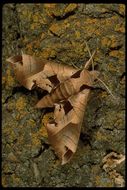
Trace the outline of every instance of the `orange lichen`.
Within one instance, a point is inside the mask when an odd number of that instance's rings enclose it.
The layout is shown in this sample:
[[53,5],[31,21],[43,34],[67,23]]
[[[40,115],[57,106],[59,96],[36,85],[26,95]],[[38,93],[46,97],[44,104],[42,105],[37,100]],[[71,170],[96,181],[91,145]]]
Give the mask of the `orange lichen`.
[[[85,25],[89,24],[95,24],[99,22],[99,20],[95,18],[94,19],[90,18],[87,18],[84,23]],[[91,26],[92,26],[93,25],[91,25]]]
[[113,48],[117,47],[117,46],[119,42],[118,36],[112,35],[110,37],[111,42],[110,47]]
[[54,57],[56,55],[56,51],[50,48],[47,48],[43,50],[40,54],[40,56],[46,59],[50,57]]
[[125,23],[123,22],[124,23],[120,23],[116,24],[114,30],[118,32],[125,33]]
[[108,63],[108,69],[107,67],[108,71],[116,72],[116,66],[112,66],[114,65],[112,63]]
[[59,24],[55,23],[54,24],[53,23],[49,29],[51,31],[56,34],[60,35],[61,27]]
[[39,138],[38,137],[38,133],[31,133],[31,141],[33,145],[40,145],[41,143]]
[[107,38],[109,37],[105,37],[101,39],[101,42],[102,46],[107,46],[108,48],[111,44],[111,39]]
[[26,106],[26,99],[23,97],[21,97],[17,100],[16,105],[16,109],[19,111],[23,110]]
[[57,36],[61,36],[70,25],[70,23],[69,22],[63,23],[65,22],[61,23],[58,23],[60,24],[54,23],[50,26],[49,31],[51,31],[53,33],[59,35]]
[[64,12],[66,15],[66,13],[74,11],[78,6],[78,4],[72,3],[71,3],[65,8]]
[[113,57],[115,57],[119,59],[119,58],[123,60],[125,56],[124,52],[120,50],[118,51],[119,50],[114,50],[110,52],[109,55]]
[[101,44],[102,46],[110,48],[114,48],[118,46],[119,44],[119,39],[117,35],[108,35],[107,37],[103,37],[101,40]]

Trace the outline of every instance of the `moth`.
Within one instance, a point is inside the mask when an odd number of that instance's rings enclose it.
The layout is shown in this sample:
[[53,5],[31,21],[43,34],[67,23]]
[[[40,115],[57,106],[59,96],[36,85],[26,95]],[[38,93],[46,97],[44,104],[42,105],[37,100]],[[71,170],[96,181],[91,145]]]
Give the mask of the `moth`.
[[61,64],[40,58],[34,57],[30,55],[24,54],[11,57],[6,60],[12,65],[17,79],[24,87],[30,90],[36,87],[46,90],[48,93],[40,100],[38,102],[35,107],[40,108],[54,107],[54,117],[52,121],[48,123],[46,127],[48,135],[49,142],[54,149],[60,160],[62,165],[70,161],[73,155],[76,151],[80,134],[82,122],[90,92],[93,87],[94,80],[99,76],[99,72],[94,70],[90,71],[88,70],[91,64],[94,53],[93,54],[82,69],[78,69],[67,65]]

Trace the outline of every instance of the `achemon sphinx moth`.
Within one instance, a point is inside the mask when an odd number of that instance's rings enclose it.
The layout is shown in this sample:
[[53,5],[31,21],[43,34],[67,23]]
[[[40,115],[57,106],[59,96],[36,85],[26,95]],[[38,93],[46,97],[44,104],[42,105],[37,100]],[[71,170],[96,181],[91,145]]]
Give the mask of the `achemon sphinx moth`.
[[94,80],[98,77],[99,73],[98,71],[88,71],[89,65],[91,64],[92,56],[85,65],[83,69],[77,69],[71,66],[64,65],[56,63],[51,61],[38,58],[25,54],[20,55],[22,56],[15,56],[11,57],[6,61],[10,62],[14,69],[15,74],[18,81],[25,87],[30,90],[36,86],[48,91],[48,94],[41,99],[36,105],[37,108],[55,107],[54,112],[54,120],[48,123],[46,127],[47,128],[48,136],[49,141],[52,146],[60,159],[62,164],[64,164],[68,162],[76,151],[77,146],[80,134],[81,127],[85,110],[90,92],[90,90],[92,87]]

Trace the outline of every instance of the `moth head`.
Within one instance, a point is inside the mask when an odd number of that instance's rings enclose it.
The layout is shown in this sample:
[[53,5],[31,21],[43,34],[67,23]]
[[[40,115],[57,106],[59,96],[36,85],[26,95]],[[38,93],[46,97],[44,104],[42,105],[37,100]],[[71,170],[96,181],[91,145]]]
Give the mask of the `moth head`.
[[95,71],[90,71],[90,75],[91,75],[93,81],[95,81],[98,77],[100,74],[100,72],[98,71],[93,70]]
[[13,56],[7,59],[7,62],[9,62],[13,68],[16,76],[18,80],[19,79],[21,78],[21,80],[24,76],[23,75],[23,67],[22,56],[18,56],[20,55],[16,56]]
[[5,61],[9,62],[14,69],[15,70],[19,69],[20,66],[21,68],[23,64],[22,61],[22,56],[14,56],[10,57]]

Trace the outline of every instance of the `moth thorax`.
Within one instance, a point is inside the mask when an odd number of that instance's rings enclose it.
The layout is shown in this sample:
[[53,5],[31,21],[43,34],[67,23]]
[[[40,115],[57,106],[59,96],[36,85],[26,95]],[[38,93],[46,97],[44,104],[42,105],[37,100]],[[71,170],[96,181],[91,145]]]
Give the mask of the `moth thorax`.
[[93,79],[90,73],[90,71],[89,71],[85,69],[84,69],[81,74],[80,77],[80,84],[83,85],[81,84],[88,85],[89,85],[89,86],[93,84]]
[[75,93],[75,89],[73,84],[71,80],[67,80],[66,82],[61,84],[60,87],[60,89],[58,90],[60,90],[62,95],[65,99],[69,97]]

